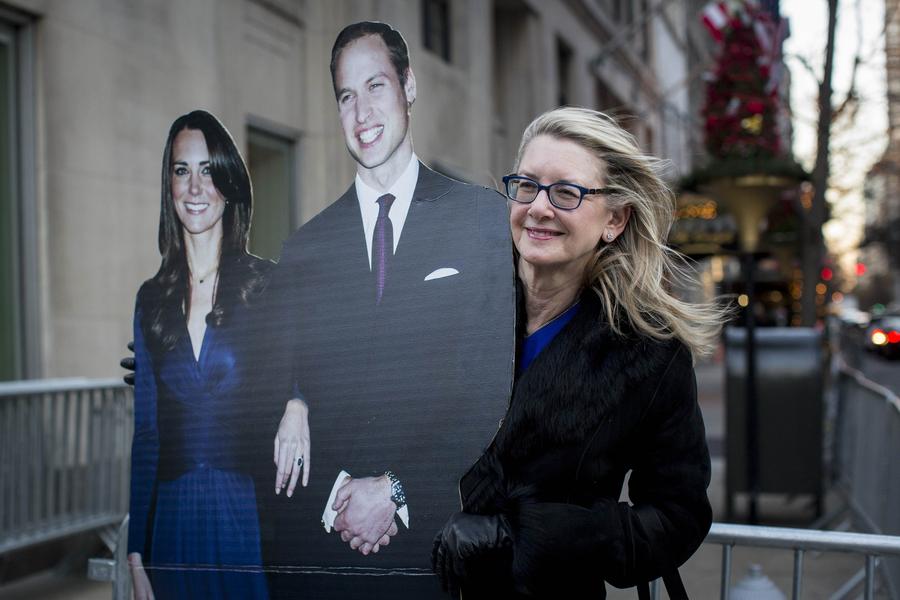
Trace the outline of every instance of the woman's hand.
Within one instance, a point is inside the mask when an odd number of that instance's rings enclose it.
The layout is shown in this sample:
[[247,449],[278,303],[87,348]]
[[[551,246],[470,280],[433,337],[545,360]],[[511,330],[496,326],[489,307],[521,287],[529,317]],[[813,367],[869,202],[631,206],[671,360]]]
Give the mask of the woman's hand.
[[287,496],[291,498],[302,470],[302,486],[307,487],[310,469],[310,440],[308,416],[308,407],[303,400],[296,398],[288,401],[276,435],[274,441],[274,460],[277,470],[275,484],[275,493],[279,494],[287,485]]
[[438,576],[445,590],[455,591],[467,577],[467,561],[476,560],[486,553],[509,549],[512,545],[512,537],[506,518],[500,514],[487,516],[456,512],[447,522],[441,532],[438,533],[434,541],[432,556],[432,568]]
[[140,553],[132,553],[127,556],[132,579],[134,600],[155,600],[151,584],[142,563],[142,558]]

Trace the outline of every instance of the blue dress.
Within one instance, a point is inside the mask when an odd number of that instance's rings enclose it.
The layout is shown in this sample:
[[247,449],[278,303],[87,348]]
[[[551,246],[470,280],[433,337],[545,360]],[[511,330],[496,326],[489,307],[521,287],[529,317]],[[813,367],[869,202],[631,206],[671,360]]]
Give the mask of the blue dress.
[[[247,391],[248,370],[242,361],[241,350],[247,346],[247,338],[246,307],[236,306],[230,320],[220,327],[207,325],[198,360],[194,356],[184,316],[170,324],[182,329],[173,349],[149,348],[141,319],[154,295],[147,292],[149,281],[138,294],[134,331],[136,367],[135,396],[135,430],[132,454],[131,510],[128,552],[141,552],[156,598],[268,598],[266,580],[261,568],[260,537],[254,481],[248,473],[248,455],[242,418],[252,412]],[[255,435],[255,443],[265,444],[265,439]]]

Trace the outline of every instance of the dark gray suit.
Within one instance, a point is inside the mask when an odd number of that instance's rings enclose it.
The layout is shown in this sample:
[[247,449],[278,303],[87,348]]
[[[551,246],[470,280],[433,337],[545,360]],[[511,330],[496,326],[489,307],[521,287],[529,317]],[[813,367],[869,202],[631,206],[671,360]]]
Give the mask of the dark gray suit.
[[[289,567],[287,576],[272,579],[273,595],[340,598],[389,596],[394,599],[441,595],[430,569],[432,538],[451,513],[460,509],[458,482],[490,442],[508,405],[514,354],[514,275],[506,205],[502,196],[491,190],[454,181],[420,165],[419,178],[379,306],[375,304],[375,285],[366,254],[365,236],[354,187],[288,239],[268,292],[271,298],[272,349],[291,363],[281,365],[310,407],[312,475],[308,489],[298,488],[291,500],[277,499],[263,532],[268,564]],[[357,478],[393,470],[404,485],[409,503],[410,530],[403,528],[378,555],[361,556],[334,534],[326,534],[319,520],[335,478],[342,468]],[[457,269],[458,274],[426,281],[426,276],[441,268]],[[283,408],[288,389],[273,395],[273,413]]]

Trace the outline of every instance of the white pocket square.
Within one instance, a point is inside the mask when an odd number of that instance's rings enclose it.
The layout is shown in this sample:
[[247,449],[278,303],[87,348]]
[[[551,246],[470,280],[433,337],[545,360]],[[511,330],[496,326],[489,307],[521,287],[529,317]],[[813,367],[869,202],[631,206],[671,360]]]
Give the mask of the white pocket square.
[[440,268],[432,272],[425,277],[423,281],[428,281],[441,278],[448,277],[459,273],[458,269],[445,267],[446,268]]

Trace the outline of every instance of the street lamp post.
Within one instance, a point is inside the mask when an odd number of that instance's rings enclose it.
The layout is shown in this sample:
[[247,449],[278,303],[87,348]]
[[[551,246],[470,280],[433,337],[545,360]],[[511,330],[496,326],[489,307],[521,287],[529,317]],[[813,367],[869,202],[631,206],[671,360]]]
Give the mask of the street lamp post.
[[760,174],[754,174],[737,177],[724,177],[710,180],[705,188],[734,216],[738,230],[738,242],[742,257],[746,291],[748,301],[744,311],[746,324],[745,353],[746,459],[746,474],[749,497],[749,520],[752,525],[758,523],[758,498],[760,491],[759,426],[756,372],[755,307],[755,254],[759,249],[761,227],[767,214],[778,199],[781,192],[794,183],[790,178]]

